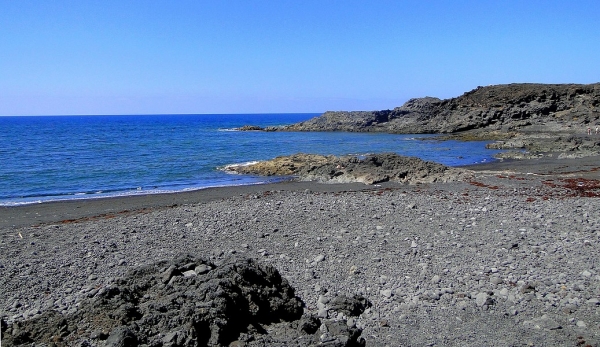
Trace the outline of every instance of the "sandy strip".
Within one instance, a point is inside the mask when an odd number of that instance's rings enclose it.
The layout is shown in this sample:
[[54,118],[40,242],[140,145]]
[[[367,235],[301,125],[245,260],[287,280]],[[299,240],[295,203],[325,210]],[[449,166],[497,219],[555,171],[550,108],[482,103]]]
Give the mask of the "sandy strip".
[[[27,226],[71,221],[101,217],[109,217],[121,214],[129,214],[151,209],[163,208],[195,203],[200,203],[218,200],[239,195],[261,194],[266,191],[302,191],[309,190],[313,192],[336,192],[369,190],[390,187],[398,187],[403,185],[391,183],[375,186],[368,186],[361,183],[351,184],[322,184],[311,182],[281,182],[268,184],[211,188],[184,192],[130,196],[50,202],[18,206],[0,207],[0,228]],[[525,160],[508,160],[476,165],[463,166],[467,169],[482,172],[503,172],[526,173],[541,175],[567,175],[595,179],[600,178],[600,156],[566,159],[545,158]],[[403,186],[408,190],[412,187]]]
[[[248,195],[261,194],[266,191],[302,191],[309,190],[313,192],[338,192],[376,189],[378,187],[368,186],[361,183],[351,184],[321,184],[310,182],[282,182],[278,183],[210,188],[183,192],[88,199],[48,202],[16,206],[0,207],[0,228],[30,226],[51,223],[63,223],[92,218],[107,218],[112,216],[130,214],[154,209],[165,208],[194,203],[203,203],[241,195]],[[386,184],[383,186],[394,186],[394,184]]]

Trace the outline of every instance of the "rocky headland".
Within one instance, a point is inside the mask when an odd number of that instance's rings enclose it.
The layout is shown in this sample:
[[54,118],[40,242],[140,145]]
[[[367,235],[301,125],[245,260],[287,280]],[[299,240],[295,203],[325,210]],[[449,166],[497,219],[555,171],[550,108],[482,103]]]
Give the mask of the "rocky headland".
[[422,160],[418,158],[403,156],[393,153],[372,154],[363,156],[342,156],[307,154],[300,153],[288,156],[281,156],[270,160],[258,162],[246,165],[231,165],[224,167],[225,171],[243,174],[252,174],[268,176],[295,176],[301,180],[325,183],[344,183],[359,182],[367,184],[375,184],[383,182],[395,182],[411,184],[441,182],[460,181],[468,179],[471,175],[468,170],[452,168],[436,163]]
[[[416,98],[408,101],[403,105],[392,110],[345,112],[327,112],[320,116],[304,122],[281,127],[269,127],[262,130],[269,131],[337,131],[360,132],[412,133],[416,134],[427,133],[445,134],[445,138],[451,138],[465,140],[492,140],[497,141],[490,148],[515,149],[514,153],[504,154],[504,157],[519,158],[527,158],[549,155],[568,157],[595,155],[600,153],[600,134],[595,135],[595,128],[600,125],[600,83],[586,85],[576,84],[513,84],[479,87],[458,97],[444,100],[432,97]],[[587,134],[587,127],[591,127],[592,135]]]

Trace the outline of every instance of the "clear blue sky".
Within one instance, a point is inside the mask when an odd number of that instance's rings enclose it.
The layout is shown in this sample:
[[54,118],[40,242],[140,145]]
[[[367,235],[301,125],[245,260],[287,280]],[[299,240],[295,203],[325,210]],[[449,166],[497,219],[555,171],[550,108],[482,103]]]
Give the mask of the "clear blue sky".
[[457,96],[480,85],[520,82],[558,83],[592,83],[600,81],[600,1],[491,1],[407,1],[261,0],[161,1],[148,0],[56,1],[0,0],[0,115],[67,114],[244,113],[281,112],[322,112],[328,110],[368,110],[394,108],[412,97],[433,96],[444,98]]

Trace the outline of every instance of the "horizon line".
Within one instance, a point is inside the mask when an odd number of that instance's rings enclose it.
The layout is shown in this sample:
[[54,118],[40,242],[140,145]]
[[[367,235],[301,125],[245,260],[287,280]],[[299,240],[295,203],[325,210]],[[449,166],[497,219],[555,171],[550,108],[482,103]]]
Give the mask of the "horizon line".
[[264,115],[307,114],[322,114],[326,112],[263,112],[265,113],[257,112],[251,112],[249,113],[145,113],[111,114],[34,114],[12,115],[0,115],[0,117],[83,117],[106,116],[174,116],[209,115]]

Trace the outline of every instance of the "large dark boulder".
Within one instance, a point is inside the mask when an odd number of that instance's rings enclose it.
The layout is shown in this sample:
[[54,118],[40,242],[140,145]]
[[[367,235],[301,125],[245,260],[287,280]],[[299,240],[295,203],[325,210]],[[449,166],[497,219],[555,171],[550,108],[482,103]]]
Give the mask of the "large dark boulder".
[[[232,256],[218,265],[204,259],[187,256],[174,261],[165,261],[133,270],[129,275],[100,290],[96,296],[83,302],[75,313],[64,316],[54,311],[49,311],[34,319],[14,323],[8,327],[3,323],[3,345],[8,346],[54,345],[59,346],[83,345],[92,346],[205,346],[298,345],[308,345],[318,343],[321,337],[318,329],[322,324],[331,325],[330,342],[337,346],[361,346],[360,329],[345,327],[345,321],[320,321],[317,317],[303,315],[303,302],[295,295],[294,290],[273,266],[262,264],[252,259]],[[270,330],[280,332],[277,337],[268,336],[265,326],[270,325]]]

